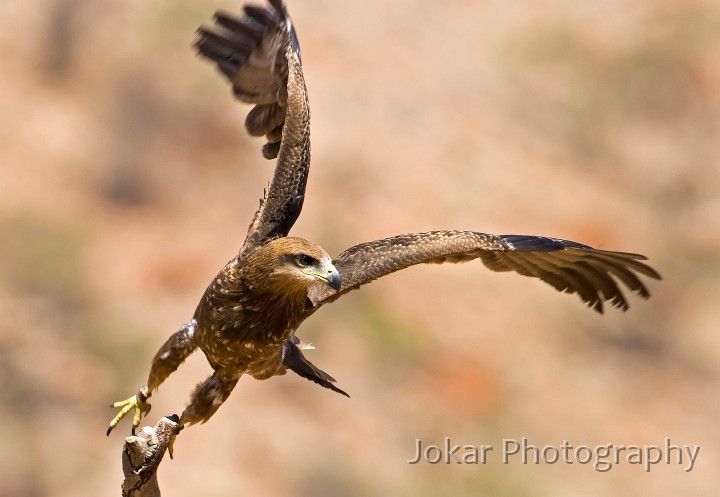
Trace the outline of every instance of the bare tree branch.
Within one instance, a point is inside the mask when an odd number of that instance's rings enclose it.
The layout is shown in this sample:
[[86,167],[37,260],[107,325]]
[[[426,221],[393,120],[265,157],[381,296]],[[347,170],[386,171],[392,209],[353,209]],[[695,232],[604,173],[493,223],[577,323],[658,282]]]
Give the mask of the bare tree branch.
[[157,480],[157,469],[173,438],[182,428],[179,424],[179,417],[174,415],[169,417],[162,418],[155,427],[143,427],[141,434],[137,436],[131,436],[126,438],[122,454],[122,464],[125,477],[122,487],[122,497],[160,497],[160,492]]

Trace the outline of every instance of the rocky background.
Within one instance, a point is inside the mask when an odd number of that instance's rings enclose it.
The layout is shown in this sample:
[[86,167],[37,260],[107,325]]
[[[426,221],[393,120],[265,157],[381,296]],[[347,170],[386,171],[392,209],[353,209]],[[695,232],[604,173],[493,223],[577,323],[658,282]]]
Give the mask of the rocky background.
[[[209,424],[186,429],[178,440],[175,460],[162,462],[159,482],[166,497],[252,495],[276,497],[492,495],[497,496],[718,496],[720,455],[720,310],[720,5],[712,1],[655,0],[644,2],[413,0],[289,0],[299,35],[313,110],[313,165],[304,212],[292,233],[316,241],[334,255],[354,243],[408,231],[457,228],[498,233],[547,234],[603,248],[645,253],[665,281],[650,282],[651,300],[633,298],[628,313],[610,310],[602,317],[538,281],[488,271],[480,264],[417,267],[377,282],[318,312],[298,333],[317,347],[310,358],[337,378],[350,400],[292,375],[261,382],[245,378]],[[273,166],[260,157],[261,140],[247,138],[242,124],[248,108],[233,101],[227,84],[191,50],[194,30],[218,8],[239,11],[239,0],[6,0],[0,4],[0,494],[6,497],[119,495],[120,452],[128,421],[107,439],[108,403],[131,395],[144,381],[151,357],[169,334],[189,318],[208,281],[238,249]],[[534,445],[663,444],[666,436],[674,443],[702,446],[694,470],[685,473],[685,464],[657,464],[650,473],[624,462],[603,473],[583,464],[501,464],[501,440],[524,437]],[[460,444],[495,445],[495,453],[484,466],[409,464],[416,441],[440,444],[445,436]],[[183,409],[191,388],[210,371],[198,352],[155,394],[148,424]]]

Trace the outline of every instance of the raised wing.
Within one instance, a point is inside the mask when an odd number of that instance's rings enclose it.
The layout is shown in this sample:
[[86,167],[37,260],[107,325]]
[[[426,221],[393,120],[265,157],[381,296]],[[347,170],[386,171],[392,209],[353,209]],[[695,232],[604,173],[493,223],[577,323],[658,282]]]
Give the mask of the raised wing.
[[265,135],[268,141],[263,148],[263,155],[269,159],[278,158],[274,175],[251,225],[240,255],[246,256],[271,239],[287,235],[301,212],[310,162],[309,105],[301,64],[300,50],[292,23],[282,0],[269,0],[269,7],[244,6],[244,18],[238,18],[224,12],[216,12],[214,28],[200,27],[195,44],[199,54],[217,63],[218,68],[232,83],[234,95],[241,101],[256,104],[247,116],[245,124],[248,132],[255,137]]
[[581,300],[598,312],[603,313],[603,303],[609,301],[611,305],[626,311],[628,304],[620,286],[620,283],[644,298],[649,297],[649,292],[639,278],[638,273],[658,280],[661,276],[649,266],[639,261],[647,258],[637,254],[599,250],[570,241],[546,237],[519,235],[496,235],[466,231],[436,231],[432,232],[406,234],[356,245],[341,253],[333,262],[342,276],[341,290],[322,289],[321,293],[309,296],[313,306],[306,311],[308,316],[322,305],[335,300],[346,293],[380,277],[416,264],[427,263],[464,262],[478,258],[492,271],[514,271],[523,275],[539,278],[564,293],[577,293]]

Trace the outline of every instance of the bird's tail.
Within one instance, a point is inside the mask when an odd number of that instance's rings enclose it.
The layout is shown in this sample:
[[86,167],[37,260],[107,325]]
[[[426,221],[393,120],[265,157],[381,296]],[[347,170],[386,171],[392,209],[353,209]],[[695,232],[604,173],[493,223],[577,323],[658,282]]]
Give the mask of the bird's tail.
[[337,381],[333,377],[311,363],[304,355],[301,350],[302,344],[298,337],[293,336],[283,345],[282,356],[282,365],[291,370],[300,376],[316,383],[324,387],[346,396],[349,397],[347,393],[333,384]]

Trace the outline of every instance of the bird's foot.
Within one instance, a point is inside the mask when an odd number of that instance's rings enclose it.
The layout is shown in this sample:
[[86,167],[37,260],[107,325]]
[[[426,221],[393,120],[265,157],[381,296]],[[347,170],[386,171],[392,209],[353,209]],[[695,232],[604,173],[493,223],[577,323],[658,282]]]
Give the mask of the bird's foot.
[[111,421],[107,430],[107,436],[130,411],[134,411],[132,427],[132,434],[135,435],[136,429],[139,425],[142,417],[150,411],[151,406],[146,400],[151,396],[146,386],[139,389],[137,394],[125,400],[116,402],[110,406],[113,408],[119,408],[120,410],[116,416]]
[[174,446],[177,436],[184,427],[179,416],[175,415],[167,416],[166,415],[166,419],[176,424],[176,429],[169,441],[167,447],[167,451],[171,459],[173,459],[174,453]]
[[171,459],[175,458],[174,457],[174,446],[177,436],[178,435],[173,435],[168,445],[167,450],[168,453]]

